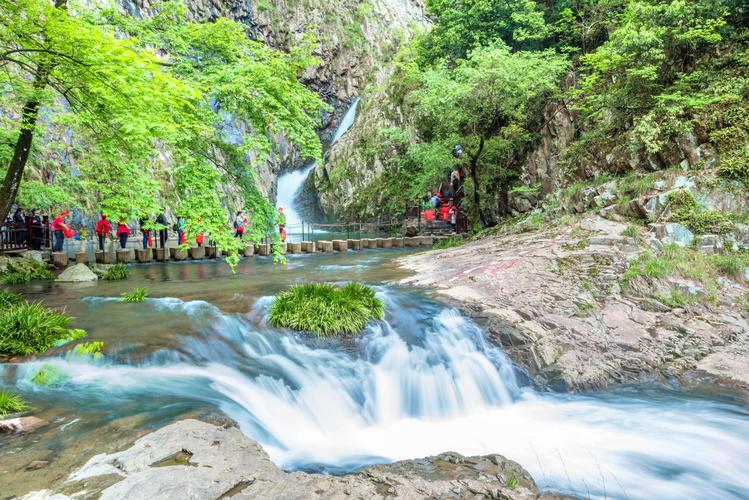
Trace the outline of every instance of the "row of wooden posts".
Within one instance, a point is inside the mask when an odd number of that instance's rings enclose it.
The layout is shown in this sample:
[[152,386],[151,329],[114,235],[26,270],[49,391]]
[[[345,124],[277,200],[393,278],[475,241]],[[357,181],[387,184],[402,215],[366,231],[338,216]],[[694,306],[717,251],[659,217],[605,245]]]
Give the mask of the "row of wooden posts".
[[[284,253],[289,254],[315,253],[319,252],[326,253],[366,249],[432,246],[434,242],[447,237],[426,235],[426,236],[379,238],[288,242],[282,244]],[[220,257],[222,252],[213,246],[203,246],[184,249],[178,247],[162,248],[135,249],[133,257],[132,249],[119,249],[114,252],[98,251],[94,254],[96,263],[104,264],[127,263],[134,262],[145,263],[155,261],[159,262],[172,260],[177,261],[210,259]],[[255,255],[268,256],[272,253],[271,244],[246,245],[243,254],[246,258]],[[64,252],[53,252],[51,256],[52,265],[59,268],[66,267],[70,262],[68,254]],[[89,251],[82,251],[75,254],[74,262],[88,264],[90,259]]]

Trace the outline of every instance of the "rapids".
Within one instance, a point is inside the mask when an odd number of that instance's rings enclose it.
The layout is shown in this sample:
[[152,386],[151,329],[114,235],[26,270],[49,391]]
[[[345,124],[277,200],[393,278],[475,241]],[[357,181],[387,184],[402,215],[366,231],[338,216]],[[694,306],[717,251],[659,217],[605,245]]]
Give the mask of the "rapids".
[[[382,283],[371,272],[384,264],[365,251],[354,257],[296,260],[309,268],[295,267],[295,259],[286,274],[266,274],[280,282],[303,279],[314,270],[332,280],[371,278],[387,308],[386,320],[372,323],[360,337],[326,340],[274,329],[265,322],[266,311],[281,283],[248,289],[228,275],[204,280],[184,280],[184,287],[227,286],[225,304],[239,302],[253,305],[220,307],[202,300],[172,297],[152,298],[141,304],[123,304],[97,293],[107,288],[76,289],[72,306],[80,318],[114,319],[115,329],[123,330],[119,318],[165,336],[156,338],[144,333],[107,339],[107,354],[99,360],[75,357],[63,350],[53,355],[3,368],[0,380],[34,401],[44,401],[69,418],[60,421],[54,437],[69,436],[85,441],[97,424],[127,415],[138,416],[138,428],[153,428],[196,409],[218,408],[237,422],[244,433],[260,442],[275,462],[286,469],[344,473],[371,464],[455,451],[465,455],[499,453],[517,461],[530,471],[541,488],[592,498],[749,498],[749,410],[731,396],[691,392],[662,386],[640,386],[587,394],[553,394],[530,389],[502,350],[487,342],[480,325],[420,292]],[[36,387],[28,380],[43,362],[54,365],[69,374],[69,380],[57,388]],[[8,444],[15,437],[0,437],[0,466]],[[270,268],[256,260],[248,266],[271,273]],[[175,292],[182,285],[178,279],[165,288]],[[99,340],[96,328],[89,326],[92,340]],[[253,276],[243,283],[255,283],[264,277]]]

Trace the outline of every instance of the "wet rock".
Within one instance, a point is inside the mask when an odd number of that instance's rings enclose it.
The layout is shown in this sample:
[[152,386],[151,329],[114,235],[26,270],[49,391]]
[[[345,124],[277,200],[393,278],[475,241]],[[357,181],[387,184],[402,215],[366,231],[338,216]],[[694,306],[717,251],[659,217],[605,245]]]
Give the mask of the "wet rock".
[[49,465],[50,461],[40,460],[35,460],[26,465],[25,470],[29,471],[38,470],[43,468]]
[[[518,464],[499,455],[479,457],[464,457],[455,453],[368,467],[355,474],[335,476],[297,472],[286,473],[273,464],[259,444],[243,435],[239,429],[219,427],[200,421],[188,419],[169,425],[139,439],[130,448],[120,452],[97,455],[69,477],[63,496],[49,490],[28,494],[34,498],[68,498],[84,495],[97,495],[100,499],[137,500],[145,498],[278,498],[291,499],[348,498],[365,500],[388,498],[496,498],[535,499],[540,494],[531,476]],[[119,476],[121,480],[98,491],[91,490],[101,477]],[[186,464],[178,463],[157,467],[152,466],[181,454],[190,458]]]
[[26,433],[35,431],[38,428],[45,424],[45,421],[39,418],[32,416],[25,416],[27,417],[22,417],[4,420],[0,421],[0,433]]
[[85,264],[79,263],[64,270],[55,280],[59,282],[89,282],[98,280],[98,276],[90,269]]

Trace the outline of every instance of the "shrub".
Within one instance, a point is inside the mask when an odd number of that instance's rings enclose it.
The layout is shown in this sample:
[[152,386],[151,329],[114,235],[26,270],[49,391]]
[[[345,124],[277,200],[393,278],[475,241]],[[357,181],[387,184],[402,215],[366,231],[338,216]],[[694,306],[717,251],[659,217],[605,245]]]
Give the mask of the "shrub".
[[81,357],[90,356],[97,358],[101,357],[102,353],[101,352],[104,346],[104,342],[100,341],[96,341],[92,342],[82,343],[75,346],[73,350],[74,354]]
[[669,220],[685,225],[687,227],[696,234],[724,234],[729,232],[731,228],[731,222],[729,216],[721,212],[712,210],[704,210],[692,193],[687,189],[679,189],[679,190],[669,193],[666,199],[667,204],[670,205],[672,213]]
[[35,280],[50,280],[54,278],[54,276],[47,268],[38,268],[31,270],[9,270],[1,274],[0,275],[0,281],[4,284],[9,285],[26,283]]
[[436,241],[433,245],[432,249],[446,249],[456,247],[461,245],[463,241],[453,236],[447,238],[439,241]]
[[707,259],[717,271],[718,273],[737,280],[742,280],[745,274],[745,270],[749,265],[749,256],[742,254],[715,254],[707,257]]
[[745,148],[740,148],[738,151],[731,154],[724,155],[721,160],[716,172],[718,176],[727,179],[743,181],[744,183],[749,184],[749,151]]
[[340,288],[329,284],[305,284],[295,286],[278,296],[271,307],[269,321],[273,326],[311,332],[324,336],[360,332],[370,319],[381,319],[384,315],[384,306],[371,288],[360,284],[351,283]]
[[8,307],[22,303],[24,301],[22,296],[18,294],[2,290],[0,290],[0,311]]
[[0,390],[0,417],[4,417],[7,415],[20,412],[28,408],[28,406],[24,400],[18,395],[5,391]]
[[107,280],[118,280],[125,279],[129,276],[129,271],[128,267],[124,264],[118,263],[107,269],[105,273],[103,274],[102,279]]
[[43,364],[33,377],[30,380],[35,384],[45,386],[56,386],[68,380],[69,376],[64,372],[55,366],[48,364]]
[[120,302],[130,303],[141,302],[145,300],[148,295],[147,289],[143,288],[136,288],[131,292],[127,293],[123,293],[121,296]]
[[30,303],[22,302],[3,309],[0,313],[0,355],[25,355],[43,352],[55,345],[59,345],[86,335],[83,330],[69,330],[67,327],[71,320],[68,315],[46,308],[39,303]]

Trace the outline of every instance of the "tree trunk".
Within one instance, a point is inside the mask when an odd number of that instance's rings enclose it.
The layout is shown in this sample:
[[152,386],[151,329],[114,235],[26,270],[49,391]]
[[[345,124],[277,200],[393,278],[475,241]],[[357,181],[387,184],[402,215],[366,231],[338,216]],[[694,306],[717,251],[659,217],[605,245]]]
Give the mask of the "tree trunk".
[[[47,85],[52,62],[44,58],[37,68],[32,86],[32,96],[23,107],[21,118],[21,129],[15,145],[13,156],[10,161],[7,172],[0,191],[0,220],[4,220],[8,215],[17,196],[20,185],[29,156],[40,106],[40,95]],[[55,0],[55,7],[66,9],[66,0]]]
[[483,218],[481,213],[480,204],[479,180],[478,177],[479,171],[478,162],[481,154],[482,154],[484,146],[484,138],[481,137],[478,149],[476,153],[470,157],[471,159],[469,166],[470,173],[473,184],[473,209],[474,221],[478,220],[483,222]]

